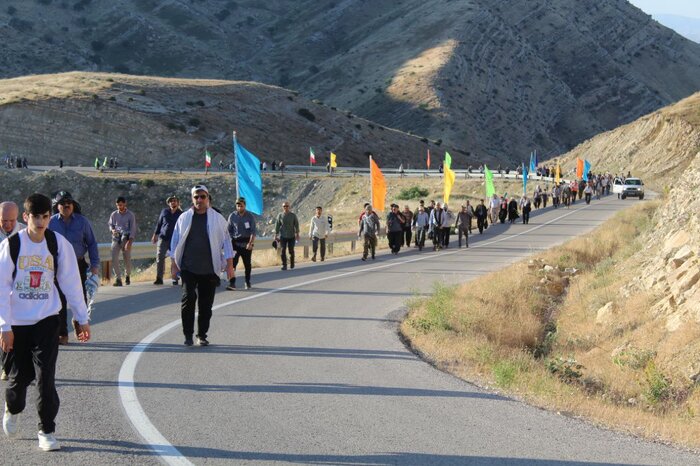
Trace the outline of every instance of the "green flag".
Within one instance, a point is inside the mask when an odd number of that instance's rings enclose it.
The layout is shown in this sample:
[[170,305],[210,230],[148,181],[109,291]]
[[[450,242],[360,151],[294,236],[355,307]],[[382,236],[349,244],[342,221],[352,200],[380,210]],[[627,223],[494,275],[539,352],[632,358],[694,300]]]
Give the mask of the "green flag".
[[103,167],[106,167],[107,166],[108,158],[106,155],[102,164]]
[[484,166],[485,179],[486,193],[486,197],[488,198],[492,197],[495,193],[495,189],[493,181],[493,174],[488,168],[485,164]]

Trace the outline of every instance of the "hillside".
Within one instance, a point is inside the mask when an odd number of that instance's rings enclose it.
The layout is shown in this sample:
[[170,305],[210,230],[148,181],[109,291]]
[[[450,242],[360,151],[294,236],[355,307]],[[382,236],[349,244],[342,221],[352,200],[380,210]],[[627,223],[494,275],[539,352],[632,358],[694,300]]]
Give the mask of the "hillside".
[[544,155],[555,155],[602,131],[616,127],[700,90],[700,46],[665,28],[626,1],[584,2],[573,0],[420,0],[388,1],[341,0],[333,2],[272,0],[263,3],[251,0],[82,0],[69,2],[56,0],[7,1],[0,14],[3,47],[0,51],[0,77],[76,70],[116,72],[147,75],[256,81],[298,90],[304,95],[388,126],[446,142],[471,154],[464,165],[489,155],[518,161],[536,147]]
[[232,130],[236,130],[240,142],[264,161],[283,160],[288,164],[309,164],[309,146],[314,148],[318,166],[325,166],[330,150],[337,152],[339,166],[366,166],[366,152],[371,152],[382,166],[397,167],[410,161],[424,165],[426,150],[430,149],[435,161],[442,157],[443,151],[451,148],[370,122],[352,114],[316,104],[282,88],[247,82],[136,77],[124,75],[73,72],[57,75],[42,75],[0,80],[0,155],[9,152],[27,157],[32,165],[56,165],[61,158],[67,165],[91,166],[97,156],[117,156],[122,166],[173,167],[203,167],[205,146],[212,152],[215,167],[222,158],[228,164],[232,159]]
[[700,164],[700,92],[675,104],[659,110],[612,131],[601,134],[582,144],[561,158],[565,171],[573,168],[577,157],[591,161],[594,172],[607,171],[614,173],[626,173],[630,171],[635,175],[641,176],[645,182],[661,193],[666,187],[671,188],[675,187],[686,170],[696,167]]

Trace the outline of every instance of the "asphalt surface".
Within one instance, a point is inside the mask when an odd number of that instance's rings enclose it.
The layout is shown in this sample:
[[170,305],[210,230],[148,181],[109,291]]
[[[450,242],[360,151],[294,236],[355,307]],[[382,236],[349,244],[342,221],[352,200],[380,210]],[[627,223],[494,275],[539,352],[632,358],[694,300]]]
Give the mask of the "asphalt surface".
[[[21,439],[13,441],[0,438],[0,461],[4,464],[234,464],[474,464],[483,465],[700,464],[700,456],[594,427],[584,422],[538,409],[479,388],[432,368],[405,348],[396,334],[406,301],[412,296],[429,293],[435,282],[458,283],[502,267],[528,255],[590,231],[625,206],[637,201],[620,201],[611,196],[587,206],[579,202],[571,209],[535,211],[529,225],[494,225],[483,235],[472,236],[469,249],[450,248],[442,252],[402,250],[397,257],[383,252],[375,261],[361,262],[358,256],[305,265],[283,272],[276,268],[253,270],[253,291],[218,291],[208,347],[184,347],[179,318],[180,288],[137,284],[122,288],[102,287],[93,322],[94,341],[62,347],[57,372],[61,408],[57,421],[57,435],[62,445],[61,452],[43,453],[37,450],[35,410],[30,401],[21,419]],[[134,381],[129,380],[128,364],[133,364]],[[127,400],[130,391],[136,394],[138,402]],[[151,334],[152,343],[138,344]]]

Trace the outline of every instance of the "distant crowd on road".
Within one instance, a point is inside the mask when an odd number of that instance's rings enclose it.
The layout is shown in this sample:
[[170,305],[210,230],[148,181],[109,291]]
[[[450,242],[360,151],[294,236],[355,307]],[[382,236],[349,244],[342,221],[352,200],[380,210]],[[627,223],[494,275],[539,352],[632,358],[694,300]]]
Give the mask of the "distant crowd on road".
[[[36,379],[38,392],[37,407],[40,419],[38,437],[40,449],[48,451],[60,448],[54,434],[59,402],[55,386],[55,370],[59,346],[69,342],[67,307],[71,308],[73,315],[71,326],[78,341],[85,342],[91,338],[89,321],[100,280],[100,256],[91,223],[82,213],[80,205],[68,191],[62,190],[49,197],[36,193],[24,199],[22,218],[25,224],[18,222],[19,206],[10,200],[0,203],[0,347],[2,351],[2,379],[7,381],[3,425],[4,434],[12,438],[18,436],[18,416],[24,410],[27,387]],[[215,292],[221,281],[221,273],[226,272],[226,290],[237,290],[236,273],[239,263],[244,263],[244,289],[251,289],[251,261],[257,233],[255,216],[247,210],[245,198],[236,199],[234,211],[226,218],[211,205],[212,198],[206,185],[198,184],[191,188],[188,208],[183,211],[177,195],[168,196],[150,239],[156,246],[156,285],[164,284],[166,256],[171,258],[171,284],[183,286],[180,308],[185,346],[207,346]],[[475,227],[481,235],[491,226],[519,221],[527,225],[533,209],[568,207],[583,199],[588,203],[609,193],[615,177],[609,174],[597,174],[582,180],[558,183],[552,187],[537,185],[531,196],[492,196],[473,205],[468,200],[454,212],[446,203],[420,200],[416,209],[391,203],[389,212],[382,219],[369,203],[365,204],[358,218],[358,237],[363,243],[362,260],[375,259],[379,236],[384,223],[389,250],[397,256],[402,247],[414,247],[421,251],[429,244],[435,252],[451,247],[452,234],[457,236],[456,248],[469,247],[469,238]],[[126,197],[118,196],[107,224],[111,234],[111,259],[116,287],[131,284],[131,249],[138,230],[136,215],[128,209]],[[295,246],[300,239],[301,225],[289,202],[284,200],[274,222],[274,246],[279,249],[283,271],[295,269]],[[325,261],[328,237],[333,228],[332,217],[324,215],[323,206],[317,206],[308,221],[308,237],[312,243],[312,261]],[[195,307],[199,312],[195,322]]]
[[17,168],[28,168],[28,163],[26,157],[22,157],[6,154],[3,159],[4,164],[5,168],[10,168],[8,169]]

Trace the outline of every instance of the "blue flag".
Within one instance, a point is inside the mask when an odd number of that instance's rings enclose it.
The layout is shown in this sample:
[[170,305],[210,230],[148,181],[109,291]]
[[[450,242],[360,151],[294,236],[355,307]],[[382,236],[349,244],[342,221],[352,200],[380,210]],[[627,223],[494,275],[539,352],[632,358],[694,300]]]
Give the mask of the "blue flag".
[[522,166],[523,176],[523,195],[526,195],[527,191],[528,171],[523,162]]
[[583,177],[584,180],[588,180],[588,176],[590,171],[591,165],[589,161],[585,160],[584,162]]
[[260,169],[260,160],[237,142],[235,136],[233,141],[236,166],[236,179],[238,196],[246,199],[246,209],[257,215],[262,215],[263,211],[263,200],[262,181]]
[[536,154],[535,152],[531,152],[530,156],[529,171],[531,173],[536,173],[537,162],[536,159]]

